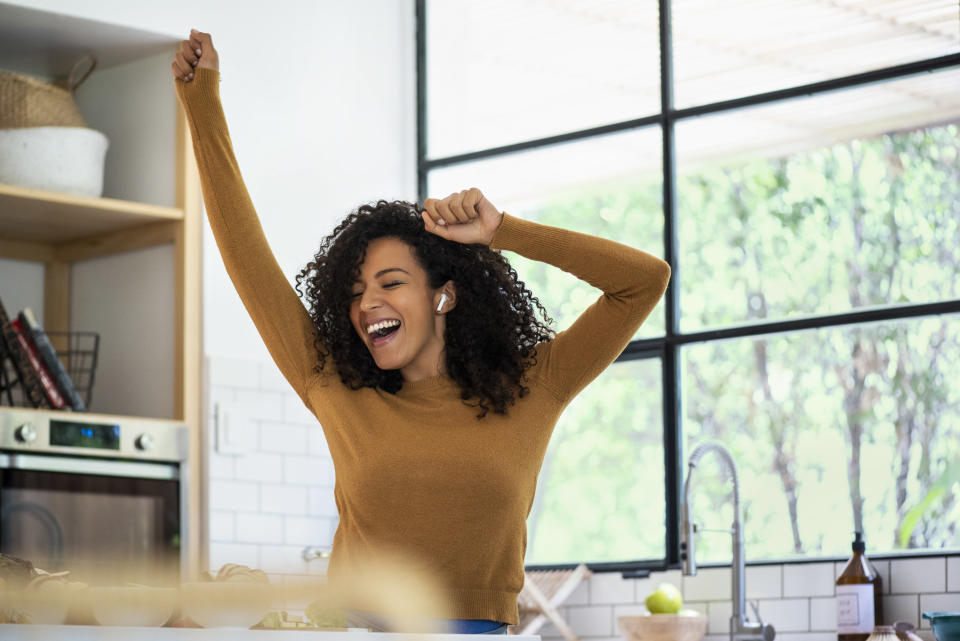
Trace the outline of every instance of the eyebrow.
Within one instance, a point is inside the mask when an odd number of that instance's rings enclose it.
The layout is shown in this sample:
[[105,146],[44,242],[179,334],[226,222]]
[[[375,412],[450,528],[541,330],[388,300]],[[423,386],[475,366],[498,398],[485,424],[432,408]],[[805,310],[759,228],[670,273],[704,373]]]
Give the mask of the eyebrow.
[[[395,271],[398,271],[408,275],[409,277],[410,273],[402,268],[396,267],[392,267],[385,269],[381,270],[374,275],[374,278],[378,278],[387,273]],[[361,282],[360,279],[357,279],[353,282],[357,283]]]
[[388,268],[380,271],[375,274],[375,278],[378,278],[383,275],[389,272],[394,271],[399,271],[409,275],[409,272],[401,268],[397,267],[391,267],[393,268]]

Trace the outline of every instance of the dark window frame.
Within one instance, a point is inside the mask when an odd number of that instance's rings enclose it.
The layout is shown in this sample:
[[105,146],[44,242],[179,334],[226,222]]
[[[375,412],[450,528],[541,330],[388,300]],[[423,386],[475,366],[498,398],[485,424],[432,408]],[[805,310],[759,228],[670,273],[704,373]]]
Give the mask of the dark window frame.
[[[440,158],[427,158],[426,85],[426,0],[416,0],[417,156],[417,188],[420,201],[427,197],[427,177],[431,169],[646,127],[660,127],[662,134],[664,242],[664,260],[674,267],[679,251],[676,198],[675,124],[681,120],[818,95],[954,68],[960,67],[960,52],[782,89],[680,109],[673,108],[673,57],[670,0],[659,0],[659,25],[661,113],[598,127]],[[960,300],[918,304],[894,305],[786,320],[739,325],[716,329],[683,333],[679,327],[679,293],[672,279],[665,295],[666,334],[662,337],[634,340],[616,361],[657,358],[661,360],[663,384],[663,435],[665,474],[665,554],[660,559],[588,564],[591,570],[602,572],[622,572],[624,577],[644,577],[654,570],[680,568],[679,506],[683,472],[679,350],[682,345],[703,342],[945,314],[960,313]],[[802,563],[832,559],[832,557],[757,562],[750,564]],[[576,564],[530,565],[529,569],[572,569]],[[890,553],[877,558],[913,558],[917,553]],[[946,550],[935,555],[954,554]]]

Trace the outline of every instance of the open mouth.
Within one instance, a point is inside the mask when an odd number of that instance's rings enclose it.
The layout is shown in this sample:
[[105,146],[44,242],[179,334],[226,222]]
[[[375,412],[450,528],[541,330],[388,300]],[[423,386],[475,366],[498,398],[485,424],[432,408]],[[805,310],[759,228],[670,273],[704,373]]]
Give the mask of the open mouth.
[[388,342],[399,329],[401,324],[399,320],[389,320],[377,323],[368,327],[368,335],[375,346],[378,346]]

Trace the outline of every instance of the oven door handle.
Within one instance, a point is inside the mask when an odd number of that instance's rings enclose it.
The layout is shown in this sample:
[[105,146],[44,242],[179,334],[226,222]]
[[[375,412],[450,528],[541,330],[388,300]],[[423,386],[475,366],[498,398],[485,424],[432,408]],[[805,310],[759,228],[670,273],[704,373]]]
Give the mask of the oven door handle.
[[149,479],[176,480],[180,478],[179,466],[170,464],[102,459],[91,459],[15,453],[0,453],[0,469],[23,470],[76,474],[80,474]]

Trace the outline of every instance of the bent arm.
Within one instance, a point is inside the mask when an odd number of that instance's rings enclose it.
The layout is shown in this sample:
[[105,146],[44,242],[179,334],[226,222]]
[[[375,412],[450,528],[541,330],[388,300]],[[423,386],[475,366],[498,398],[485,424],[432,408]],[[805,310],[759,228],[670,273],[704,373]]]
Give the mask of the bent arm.
[[603,291],[602,295],[578,317],[568,329],[560,332],[538,356],[544,381],[563,403],[569,401],[616,359],[657,304],[665,291],[670,275],[670,267],[666,262],[650,254],[610,240],[519,219],[505,214],[491,244],[492,248],[513,251],[528,258],[553,265]]
[[266,240],[258,217],[242,178],[233,150],[219,95],[219,71],[199,67],[192,82],[175,81],[177,92],[186,113],[200,174],[203,196],[209,221],[226,269],[243,303],[275,362],[286,379],[309,407],[305,393],[318,357],[314,343],[315,325],[279,266]]

